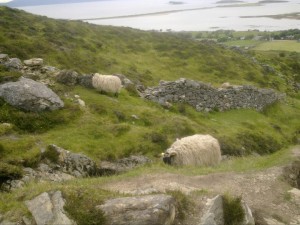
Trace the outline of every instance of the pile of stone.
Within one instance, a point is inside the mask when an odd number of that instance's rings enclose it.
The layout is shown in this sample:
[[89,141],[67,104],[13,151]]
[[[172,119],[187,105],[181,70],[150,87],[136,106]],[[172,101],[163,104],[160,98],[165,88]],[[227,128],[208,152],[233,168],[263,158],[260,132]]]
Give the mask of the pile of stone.
[[144,98],[158,103],[164,106],[170,106],[170,103],[186,103],[194,107],[198,111],[224,111],[232,109],[249,108],[255,109],[259,111],[263,110],[267,106],[285,97],[283,94],[279,94],[270,89],[259,89],[255,87],[247,85],[241,86],[225,85],[225,87],[215,88],[208,84],[182,78],[176,81],[161,81],[159,86],[146,89],[143,95]]

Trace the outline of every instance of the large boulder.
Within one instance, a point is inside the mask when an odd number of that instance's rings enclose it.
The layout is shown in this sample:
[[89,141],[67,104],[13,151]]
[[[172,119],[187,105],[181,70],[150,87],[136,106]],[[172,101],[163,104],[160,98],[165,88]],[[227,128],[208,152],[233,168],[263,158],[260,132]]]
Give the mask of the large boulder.
[[78,82],[79,75],[78,74],[76,71],[68,70],[64,70],[60,72],[57,76],[57,81],[61,83],[69,86],[73,86],[77,84]]
[[119,198],[106,201],[103,205],[98,206],[95,208],[102,210],[108,221],[107,224],[110,225],[148,225],[152,224],[159,225],[172,225],[175,218],[175,201],[173,197],[163,194],[158,195],[152,195],[137,197],[131,197]]
[[67,217],[67,216],[64,210],[65,200],[64,200],[60,191],[55,191],[57,192],[51,192],[49,193],[45,192],[41,194],[33,199],[25,202],[26,205],[29,210],[34,218],[37,225],[75,225],[76,223]]
[[8,103],[13,106],[26,111],[31,111],[38,112],[48,110],[52,110],[50,111],[56,110],[61,108],[65,105],[60,98],[50,89],[45,85],[41,83],[37,82],[33,80],[21,77],[18,82],[10,82],[0,85],[0,97],[4,99]]

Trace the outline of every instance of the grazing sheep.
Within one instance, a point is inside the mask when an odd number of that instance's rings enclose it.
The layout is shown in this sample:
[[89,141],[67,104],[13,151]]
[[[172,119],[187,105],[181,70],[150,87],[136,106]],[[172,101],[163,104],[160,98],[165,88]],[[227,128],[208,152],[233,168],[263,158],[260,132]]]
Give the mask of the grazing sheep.
[[179,140],[177,140],[172,144],[170,148],[165,151],[167,152],[163,154],[163,161],[168,164],[181,166],[182,165],[210,166],[217,165],[221,160],[221,155],[220,146],[217,139],[209,135],[204,135],[196,134],[196,135],[185,137]]
[[114,93],[112,94],[118,95],[122,86],[120,78],[116,76],[110,75],[101,75],[97,73],[93,76],[92,80],[92,84],[94,88],[101,92]]

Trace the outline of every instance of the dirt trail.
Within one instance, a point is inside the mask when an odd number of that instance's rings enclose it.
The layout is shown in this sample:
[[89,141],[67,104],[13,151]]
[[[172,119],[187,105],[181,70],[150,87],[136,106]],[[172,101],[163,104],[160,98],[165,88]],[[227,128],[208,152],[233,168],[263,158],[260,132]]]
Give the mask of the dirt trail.
[[[283,167],[274,167],[261,171],[238,173],[234,172],[220,173],[198,176],[189,176],[178,174],[167,173],[149,174],[131,178],[123,179],[106,184],[103,188],[110,190],[133,194],[146,194],[154,192],[164,192],[167,190],[180,190],[185,193],[190,194],[196,193],[192,191],[202,190],[203,195],[193,196],[197,204],[196,209],[201,210],[205,203],[207,198],[218,194],[229,193],[235,196],[242,196],[252,210],[258,211],[270,217],[274,216],[290,224],[295,224],[300,225],[300,203],[293,202],[288,195],[287,191],[292,189],[281,177]],[[294,157],[300,157],[300,147],[298,146],[291,151]],[[199,213],[197,218],[192,218],[188,221],[193,221],[199,219]],[[187,222],[186,224],[192,224],[191,222]]]

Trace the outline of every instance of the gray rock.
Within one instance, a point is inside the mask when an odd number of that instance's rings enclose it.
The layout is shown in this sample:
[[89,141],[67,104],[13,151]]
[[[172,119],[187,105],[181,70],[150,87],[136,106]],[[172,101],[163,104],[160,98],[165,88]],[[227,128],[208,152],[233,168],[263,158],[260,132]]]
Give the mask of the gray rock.
[[214,198],[207,201],[205,214],[204,215],[201,219],[200,225],[224,225],[224,221],[223,202],[223,197],[220,195],[219,195]]
[[25,78],[21,77],[18,82],[10,82],[0,85],[0,95],[5,101],[11,105],[24,110],[37,112],[47,110],[52,110],[50,111],[56,110],[61,108],[65,105],[62,101],[53,91],[43,84],[30,79]]
[[143,92],[142,97],[160,104],[165,107],[170,107],[172,102],[186,103],[194,107],[198,111],[203,111],[210,112],[216,110],[223,111],[232,109],[251,108],[261,111],[267,106],[284,98],[285,94],[279,94],[270,89],[261,89],[251,86],[237,86],[224,83],[223,88],[214,88],[209,84],[207,84],[182,78],[176,81],[161,81],[157,87],[148,88]]
[[70,174],[76,177],[85,177],[94,175],[98,172],[97,171],[96,163],[92,160],[86,156],[81,154],[73,153],[69,151],[59,147],[55,145],[51,145],[48,147],[48,151],[52,151],[55,152],[53,153],[58,155],[58,161],[56,162],[59,166],[59,169],[63,172]]
[[245,201],[242,201],[242,206],[244,210],[245,215],[244,220],[242,224],[243,225],[255,225],[255,221],[253,216],[252,213],[252,212],[248,205],[247,205]]
[[288,191],[288,193],[290,193],[292,197],[292,200],[297,204],[300,206],[300,190],[296,188],[294,188]]
[[57,191],[52,193],[47,193],[45,192],[41,194],[33,199],[25,202],[26,205],[29,210],[34,218],[37,225],[75,225],[76,223],[67,217],[63,207],[64,207],[65,203],[65,201],[62,197],[61,191]]
[[24,63],[26,66],[33,67],[39,67],[43,65],[43,59],[39,58],[31,58],[33,59],[25,60],[24,59]]
[[299,189],[300,187],[300,159],[297,159],[289,165],[285,167],[284,166],[283,175],[286,180],[287,180],[290,185],[294,187]]
[[64,70],[60,72],[57,76],[57,81],[61,83],[69,86],[73,86],[77,84],[78,84],[78,80],[79,76],[77,72],[76,71],[68,70]]
[[152,195],[137,197],[133,197],[119,198],[106,201],[103,205],[97,206],[96,209],[102,210],[108,220],[108,225],[170,225],[173,223],[175,216],[175,201],[173,197],[166,195],[160,194],[162,195]]
[[151,163],[151,161],[148,157],[142,156],[132,156],[118,160],[114,162],[102,161],[99,166],[98,169],[98,174],[103,176],[108,175],[112,175],[117,174],[128,171],[136,167],[144,165],[148,163]]
[[0,64],[1,64],[9,60],[9,58],[7,54],[0,54]]
[[23,67],[23,65],[20,59],[16,58],[12,58],[10,59],[6,62],[3,64],[11,70],[21,70]]
[[81,86],[92,89],[93,88],[92,81],[93,76],[91,73],[90,75],[86,75],[80,76],[78,78],[79,81],[78,82]]

